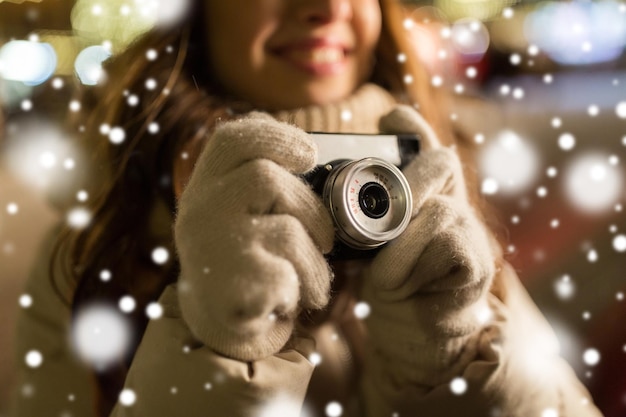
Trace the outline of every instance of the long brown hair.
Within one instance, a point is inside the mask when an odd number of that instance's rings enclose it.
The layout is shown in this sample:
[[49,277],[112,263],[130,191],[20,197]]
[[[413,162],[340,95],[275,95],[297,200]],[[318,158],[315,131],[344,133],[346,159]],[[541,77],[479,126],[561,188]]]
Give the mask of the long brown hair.
[[[173,173],[180,160],[181,150],[190,142],[202,142],[218,120],[230,117],[227,104],[206,71],[203,35],[202,11],[196,10],[187,24],[167,31],[154,30],[143,36],[124,52],[110,61],[105,68],[106,82],[84,93],[82,99],[83,109],[90,109],[83,136],[90,148],[95,141],[93,174],[99,180],[91,194],[98,194],[91,202],[92,222],[84,230],[69,230],[61,237],[59,248],[66,246],[69,257],[58,256],[55,261],[63,263],[75,290],[69,301],[74,312],[90,302],[106,300],[115,304],[122,295],[132,295],[138,303],[133,318],[138,342],[147,322],[143,308],[159,296],[165,286],[176,280],[178,271],[170,228],[176,206],[173,184]],[[383,19],[383,30],[376,52],[376,62],[370,81],[381,85],[408,103],[419,105],[421,112],[447,142],[452,142],[453,135],[434,99],[435,95],[425,68],[413,54],[403,24],[404,10],[396,0],[380,0]],[[134,348],[124,363],[97,375],[100,414],[107,416],[122,386],[127,366],[132,359]],[[167,247],[171,256],[167,263],[158,265],[151,261],[150,252],[157,246]],[[125,133],[126,140],[120,145],[112,145],[103,133],[112,128],[121,128]],[[129,106],[126,101],[132,95],[138,96],[139,106]],[[146,89],[144,85],[148,77],[156,82],[157,89]],[[148,50],[155,51],[159,59],[152,60],[145,57]],[[103,270],[109,271],[110,279],[105,282],[99,278]],[[403,79],[406,74],[412,74],[413,82],[407,85]],[[408,59],[401,63],[397,58],[402,51]],[[202,7],[202,1],[195,1],[196,7]],[[159,215],[153,215],[157,208],[161,210]]]

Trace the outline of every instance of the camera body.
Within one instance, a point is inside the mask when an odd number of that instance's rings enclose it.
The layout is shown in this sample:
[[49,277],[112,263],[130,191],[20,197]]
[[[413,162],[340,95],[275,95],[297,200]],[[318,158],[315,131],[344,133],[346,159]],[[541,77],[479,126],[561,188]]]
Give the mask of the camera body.
[[373,135],[351,134],[311,133],[318,146],[318,166],[304,177],[322,198],[334,221],[338,241],[330,255],[333,259],[367,258],[374,255],[381,246],[400,235],[407,227],[411,217],[412,205],[412,196],[409,184],[400,169],[419,153],[419,137],[415,135]]

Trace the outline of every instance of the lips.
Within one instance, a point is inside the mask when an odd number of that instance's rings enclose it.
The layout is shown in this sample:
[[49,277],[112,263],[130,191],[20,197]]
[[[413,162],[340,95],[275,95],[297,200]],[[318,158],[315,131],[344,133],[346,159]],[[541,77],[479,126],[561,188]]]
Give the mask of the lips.
[[303,63],[322,64],[328,64],[341,62],[345,57],[345,52],[343,49],[335,47],[315,47],[313,48],[291,49],[282,54],[282,56],[294,61]]
[[324,38],[320,39],[314,38],[288,44],[273,49],[272,53],[279,58],[287,62],[298,69],[316,75],[329,75],[338,73],[345,67],[347,59],[351,52],[351,48],[344,43]]

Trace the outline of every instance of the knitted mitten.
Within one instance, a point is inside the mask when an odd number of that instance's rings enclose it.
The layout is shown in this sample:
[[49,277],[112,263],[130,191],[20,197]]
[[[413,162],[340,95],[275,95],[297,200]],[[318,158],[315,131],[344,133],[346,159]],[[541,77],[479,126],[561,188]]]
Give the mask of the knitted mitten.
[[478,219],[468,200],[460,161],[454,150],[442,146],[433,132],[419,114],[409,107],[401,106],[380,120],[381,131],[389,133],[419,133],[422,137],[422,152],[403,171],[410,184],[414,202],[412,219],[406,231],[378,253],[363,277],[363,298],[372,308],[366,323],[371,340],[368,361],[370,384],[378,389],[387,402],[392,402],[394,389],[410,386],[430,387],[449,380],[467,365],[476,351],[467,345],[471,336],[480,328],[481,308],[486,306],[486,294],[495,271],[494,252],[488,232]]
[[241,360],[254,360],[279,352],[291,335],[295,318],[301,308],[314,309],[323,307],[328,303],[331,274],[323,255],[331,250],[334,238],[332,219],[318,197],[297,175],[310,170],[316,162],[316,147],[304,131],[260,113],[252,113],[246,117],[218,126],[199,157],[189,182],[181,196],[175,227],[175,240],[180,262],[179,296],[182,315],[194,336],[218,353]]

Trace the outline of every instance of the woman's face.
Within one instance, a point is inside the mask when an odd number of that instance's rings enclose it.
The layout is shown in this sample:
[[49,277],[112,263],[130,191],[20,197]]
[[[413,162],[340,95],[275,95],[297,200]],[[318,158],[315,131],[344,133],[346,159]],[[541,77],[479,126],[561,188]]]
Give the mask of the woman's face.
[[373,54],[381,29],[381,14],[379,0],[205,0],[210,71],[222,88],[236,97],[250,102],[255,105],[270,110],[288,109],[314,104],[325,104],[345,98],[368,77],[373,63]]

